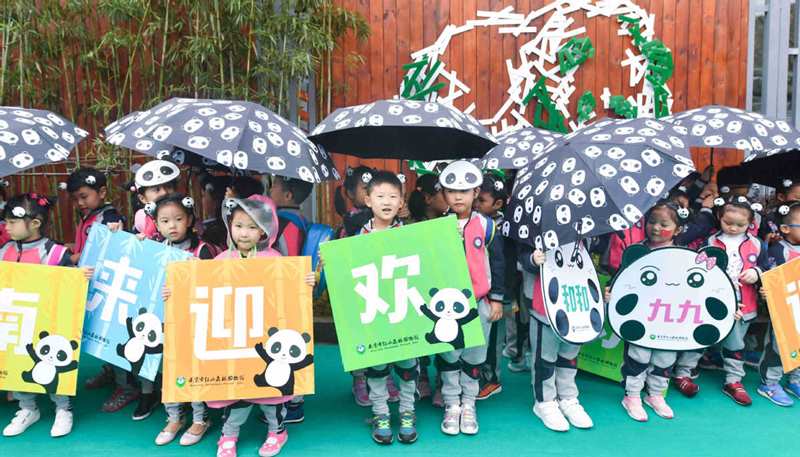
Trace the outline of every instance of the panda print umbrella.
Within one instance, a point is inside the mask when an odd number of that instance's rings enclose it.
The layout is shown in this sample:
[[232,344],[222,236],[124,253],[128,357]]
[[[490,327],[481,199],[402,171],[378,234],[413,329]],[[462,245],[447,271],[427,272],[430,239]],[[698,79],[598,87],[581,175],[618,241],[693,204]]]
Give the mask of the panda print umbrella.
[[366,158],[374,158],[431,161],[470,158],[479,158],[497,144],[494,136],[474,118],[453,107],[435,102],[428,102],[397,99],[392,99],[338,109],[325,118],[311,133],[309,140],[324,146],[329,151]]
[[641,218],[644,212],[682,179],[695,169],[683,136],[673,125],[650,119],[616,119],[602,121],[585,127],[557,140],[547,148],[537,161],[519,170],[508,207],[506,221],[503,226],[503,234],[540,249],[550,249],[584,238],[626,229]]
[[500,143],[490,150],[482,159],[480,165],[484,169],[520,169],[541,157],[546,147],[553,143],[557,138],[562,138],[561,134],[533,127],[515,130],[497,139]]
[[759,113],[751,112],[736,108],[717,105],[710,105],[690,110],[659,119],[680,126],[687,133],[689,146],[704,147],[733,148],[749,151],[761,151],[777,149],[787,149],[800,147],[800,131],[783,120],[771,119]]
[[16,107],[0,106],[0,177],[11,175],[33,167],[65,160],[76,145],[88,136],[87,132],[60,116],[47,110],[31,109]]
[[131,113],[106,127],[106,136],[109,143],[133,149],[149,155],[155,156],[167,146],[177,147],[234,169],[274,174],[315,183],[330,179],[340,179],[328,153],[308,140],[303,131],[280,116],[254,102],[204,99],[173,98],[145,111]]

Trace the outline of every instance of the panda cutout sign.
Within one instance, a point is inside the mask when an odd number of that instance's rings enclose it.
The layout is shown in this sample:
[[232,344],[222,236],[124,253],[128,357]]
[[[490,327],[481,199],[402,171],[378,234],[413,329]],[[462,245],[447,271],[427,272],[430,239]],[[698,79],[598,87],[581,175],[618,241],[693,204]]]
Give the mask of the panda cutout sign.
[[703,248],[698,252],[682,247],[668,247],[651,250],[646,246],[638,244],[628,247],[623,254],[622,265],[613,282],[608,310],[609,321],[613,331],[625,341],[649,349],[680,351],[698,350],[721,342],[733,328],[737,302],[734,286],[725,271],[728,259],[726,253],[721,249],[714,247]]
[[546,260],[541,269],[541,279],[542,295],[548,320],[558,337],[567,343],[576,344],[583,344],[594,340],[602,334],[605,317],[605,311],[598,279],[591,257],[582,243],[569,243],[546,252]]

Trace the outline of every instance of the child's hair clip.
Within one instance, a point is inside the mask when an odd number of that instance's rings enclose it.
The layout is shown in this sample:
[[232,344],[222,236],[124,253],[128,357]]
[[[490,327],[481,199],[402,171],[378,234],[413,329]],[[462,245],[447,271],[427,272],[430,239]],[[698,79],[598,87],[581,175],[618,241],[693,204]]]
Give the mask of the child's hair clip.
[[187,196],[183,198],[181,202],[183,206],[191,210],[194,206],[194,201],[192,197],[188,196]]
[[353,175],[354,171],[352,167],[347,166],[346,169],[346,176],[350,177],[351,176]]
[[11,212],[14,217],[19,218],[24,218],[26,215],[26,210],[22,207],[18,206],[13,208]]
[[366,172],[362,174],[361,179],[364,182],[362,183],[368,184],[372,179],[372,175],[370,172]]
[[156,204],[153,202],[149,202],[144,205],[144,209],[145,213],[152,217],[155,216]]
[[678,208],[677,211],[678,216],[682,219],[686,219],[689,217],[690,213],[690,211],[686,208]]
[[433,186],[435,191],[438,192],[442,191],[442,185],[437,181]]
[[789,214],[791,210],[791,209],[790,205],[783,204],[785,205],[781,205],[778,209],[778,213],[783,216],[785,216]]
[[736,200],[737,202],[741,204],[745,204],[748,203],[748,199],[744,196],[738,196]]
[[752,203],[750,207],[753,212],[759,212],[763,210],[763,206],[761,203],[755,202],[756,203]]
[[788,179],[784,179],[782,182],[783,187],[788,189],[788,188],[792,187],[793,183],[793,181],[792,180],[787,178]]
[[498,191],[502,191],[504,188],[504,183],[500,180],[496,180],[493,185],[495,190]]
[[398,173],[397,176],[398,180],[403,184],[407,183],[406,182],[406,178],[404,174],[402,173]]
[[720,197],[716,197],[713,202],[716,207],[721,207],[725,205],[725,201],[724,198]]
[[729,193],[731,190],[729,186],[721,186],[719,189],[720,192],[723,193]]
[[95,185],[97,181],[94,175],[88,175],[84,180],[87,185],[91,186]]
[[58,185],[58,190],[62,191],[66,191],[68,187],[66,182],[59,182]]
[[134,193],[136,192],[136,188],[135,185],[131,185],[129,188],[130,193],[131,192],[135,192]]
[[229,198],[225,200],[224,205],[229,211],[233,210],[237,205],[236,201],[233,199]]

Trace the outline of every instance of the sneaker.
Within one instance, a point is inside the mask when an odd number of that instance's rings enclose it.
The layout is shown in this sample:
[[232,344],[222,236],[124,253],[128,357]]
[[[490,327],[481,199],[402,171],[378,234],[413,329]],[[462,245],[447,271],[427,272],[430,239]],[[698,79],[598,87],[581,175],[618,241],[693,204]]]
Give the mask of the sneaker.
[[460,424],[460,429],[461,433],[469,435],[474,435],[478,433],[479,429],[475,405],[462,405],[461,409]]
[[693,382],[693,380],[689,377],[676,377],[672,379],[673,383],[683,395],[690,398],[695,396],[699,391],[699,386]]
[[446,407],[442,423],[441,424],[441,431],[446,434],[451,435],[457,435],[460,433],[460,429],[461,407],[458,405],[451,405]]
[[651,407],[657,415],[665,419],[671,419],[674,417],[674,413],[670,406],[667,404],[663,395],[649,395],[644,398],[644,403]]
[[502,351],[502,356],[508,359],[513,359],[517,358],[517,353],[516,349],[512,346],[506,346]]
[[798,398],[800,398],[800,383],[798,382],[788,382],[785,387],[786,391],[790,394]]
[[589,429],[593,427],[593,421],[576,398],[558,401],[558,404],[561,411],[568,420],[571,425],[581,429]]
[[211,421],[207,420],[204,422],[194,422],[191,427],[184,432],[180,439],[179,444],[182,446],[190,446],[196,444],[200,441],[211,426]]
[[735,383],[725,384],[723,388],[723,392],[737,403],[743,406],[748,406],[752,404],[752,399],[746,391],[744,387],[740,381]]
[[476,400],[483,400],[488,398],[494,395],[502,392],[502,386],[498,383],[489,382],[484,385],[481,389],[476,397]]
[[416,417],[414,412],[410,411],[400,412],[399,421],[400,419],[400,425],[397,436],[399,442],[406,444],[414,443],[417,439],[416,422]]
[[622,405],[630,417],[635,420],[641,422],[645,422],[648,420],[648,416],[642,405],[641,397],[635,396],[630,396],[626,395],[622,401]]
[[236,446],[238,437],[229,437],[223,436],[218,440],[217,457],[237,457],[237,451]]
[[430,397],[432,394],[432,390],[429,377],[423,371],[417,381],[417,390],[418,398],[422,399]]
[[103,412],[116,412],[122,409],[132,402],[139,398],[139,392],[133,388],[127,387],[117,387],[112,393],[110,397],[104,402],[101,408]]
[[184,425],[182,421],[178,422],[171,422],[167,419],[167,425],[159,433],[155,439],[155,444],[159,446],[165,445],[173,441],[177,435],[177,434]]
[[265,441],[260,448],[258,454],[262,457],[271,457],[277,455],[288,440],[288,433],[286,429],[280,432],[269,432]]
[[390,422],[390,416],[386,413],[381,415],[375,415],[372,420],[372,438],[376,443],[387,445],[393,443],[393,434]]
[[794,402],[789,396],[780,384],[771,384],[773,385],[760,384],[757,389],[758,394],[779,406],[786,407],[792,406]]
[[7,426],[3,429],[3,435],[8,437],[20,435],[40,419],[40,413],[38,409],[20,409],[16,412],[15,416]]
[[366,377],[364,376],[354,376],[353,379],[353,383],[352,390],[355,401],[357,405],[364,407],[371,406],[371,402],[369,398]]
[[388,402],[399,402],[400,394],[399,390],[396,385],[393,376],[389,375],[386,383],[389,396]]
[[85,381],[85,387],[90,390],[103,388],[114,384],[114,374],[111,366],[107,365],[103,365],[100,372]]
[[289,402],[287,405],[287,409],[286,414],[282,422],[288,424],[300,423],[304,421],[304,402],[294,403]]
[[548,429],[559,432],[563,432],[568,431],[570,427],[569,423],[563,413],[559,408],[557,401],[549,401],[547,402],[535,402],[533,409],[534,413]]
[[73,414],[71,411],[64,409],[56,409],[55,414],[55,418],[50,433],[51,437],[60,437],[68,435],[72,431],[73,425]]
[[714,351],[712,352],[706,351],[701,358],[698,363],[699,368],[710,370],[724,370],[723,358],[719,351]]
[[441,389],[442,388],[437,388],[432,397],[432,405],[435,407],[440,408],[444,408],[444,404],[443,395]]
[[153,392],[154,393],[142,394],[139,399],[139,402],[132,415],[132,419],[135,421],[143,420],[150,416],[155,408],[161,403],[157,393]]
[[699,368],[697,367],[690,369],[690,374],[688,377],[693,380],[697,379],[699,376]]

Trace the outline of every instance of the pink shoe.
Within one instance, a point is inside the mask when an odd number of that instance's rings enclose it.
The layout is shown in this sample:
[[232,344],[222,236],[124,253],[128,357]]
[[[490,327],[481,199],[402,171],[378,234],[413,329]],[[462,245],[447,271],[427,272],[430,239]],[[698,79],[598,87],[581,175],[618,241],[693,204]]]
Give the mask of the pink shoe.
[[237,457],[236,443],[237,443],[239,437],[230,437],[222,436],[218,441],[217,457]]
[[659,416],[666,419],[671,419],[675,416],[673,411],[666,402],[664,397],[661,395],[651,395],[644,398],[644,403],[651,407],[656,413]]
[[648,418],[647,414],[642,405],[641,397],[635,396],[630,396],[626,395],[622,401],[622,405],[627,412],[630,417],[635,420],[641,422],[646,422]]
[[369,398],[366,377],[364,376],[353,376],[353,383],[352,390],[355,400],[356,404],[363,407],[371,406],[371,402]]
[[400,393],[395,383],[393,376],[389,375],[387,379],[387,388],[389,396],[388,402],[399,402]]
[[267,438],[259,450],[259,456],[264,457],[271,457],[277,455],[288,440],[288,433],[285,429],[281,433],[269,432]]
[[434,393],[432,397],[432,405],[435,407],[440,408],[444,408],[444,402],[442,393],[441,388],[437,388]]

